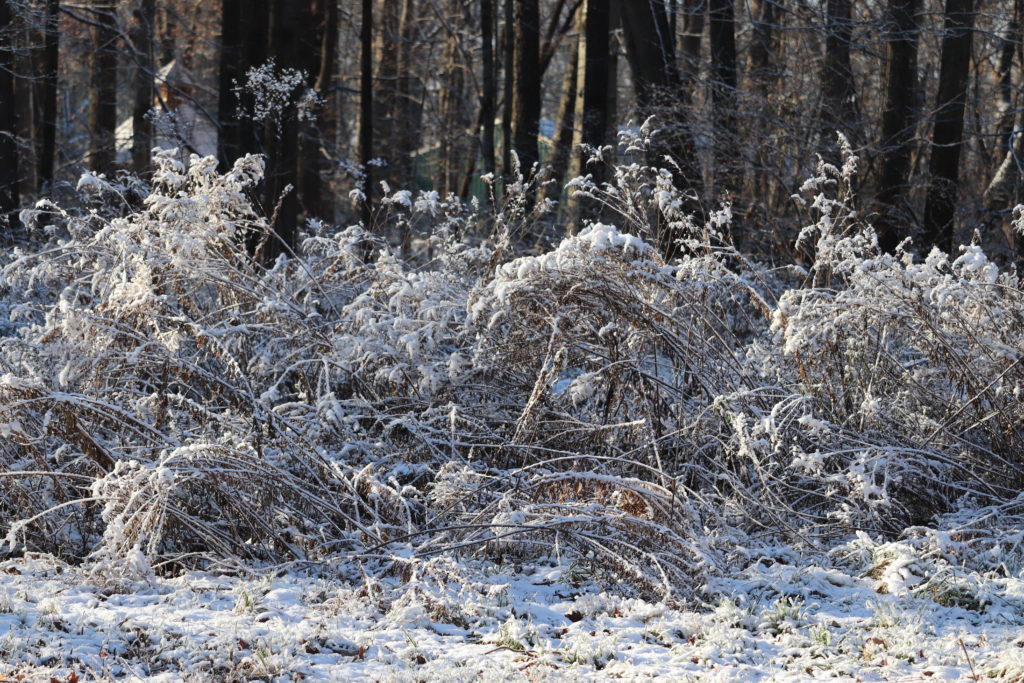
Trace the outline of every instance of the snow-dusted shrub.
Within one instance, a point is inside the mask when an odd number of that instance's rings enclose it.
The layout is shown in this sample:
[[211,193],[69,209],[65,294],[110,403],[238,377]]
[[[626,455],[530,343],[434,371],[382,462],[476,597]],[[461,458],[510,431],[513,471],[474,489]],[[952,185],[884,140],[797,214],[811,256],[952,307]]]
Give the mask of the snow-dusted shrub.
[[823,445],[816,453],[798,452],[793,464],[821,473],[852,500],[878,506],[892,528],[912,519],[922,523],[965,493],[1002,496],[1017,491],[1024,474],[1022,383],[1024,379],[1024,291],[1016,274],[999,270],[976,244],[960,247],[959,257],[933,250],[922,262],[905,253],[895,256],[879,253],[874,232],[857,217],[849,189],[854,166],[850,156],[843,170],[824,167],[813,189],[837,183],[840,197],[820,190],[814,200],[819,220],[803,234],[815,240],[816,257],[809,278],[819,286],[788,289],[780,298],[771,320],[776,350],[771,373],[808,401],[801,425]]
[[[245,196],[263,172],[261,159],[247,156],[221,175],[212,160],[194,157],[187,168],[164,152],[150,188],[134,200],[96,177],[82,185],[87,203],[77,211],[46,203],[32,210],[40,245],[14,254],[2,271],[0,292],[11,318],[0,341],[0,518],[9,542],[113,566],[123,557],[140,571],[176,561],[312,561],[344,555],[410,573],[441,555],[471,551],[496,558],[568,553],[578,565],[646,594],[677,598],[700,592],[706,575],[746,561],[757,543],[811,545],[863,526],[894,531],[952,508],[964,492],[994,506],[1020,479],[1020,284],[971,245],[953,260],[936,252],[922,262],[879,254],[873,232],[855,212],[852,156],[841,170],[825,165],[803,189],[815,219],[800,237],[809,259],[803,282],[751,261],[731,247],[729,206],[698,222],[686,213],[693,200],[673,188],[670,174],[642,164],[623,165],[601,186],[578,180],[571,185],[604,208],[551,249],[524,250],[517,235],[544,208],[528,209],[528,182],[512,185],[501,209],[485,217],[451,197],[388,190],[381,231],[312,229],[293,254],[265,267],[244,248],[275,237]],[[678,238],[680,257],[667,262],[650,241]],[[482,223],[492,234],[472,235]]]
[[[30,478],[4,478],[0,485],[26,500],[17,516],[37,515],[57,505],[54,514],[40,516],[34,525],[18,527],[19,539],[76,554],[91,548],[96,530],[116,524],[121,531],[103,536],[109,551],[126,552],[139,545],[151,552],[183,552],[196,549],[258,557],[280,553],[303,554],[303,535],[359,529],[346,510],[354,494],[344,472],[325,459],[306,424],[315,420],[315,405],[290,403],[319,380],[311,360],[331,344],[329,325],[319,311],[346,298],[345,235],[331,256],[335,277],[315,278],[307,263],[282,261],[266,271],[241,248],[249,231],[266,232],[267,226],[245,197],[245,189],[262,176],[262,161],[256,157],[241,158],[227,174],[217,174],[214,160],[195,157],[186,169],[169,152],[158,155],[153,187],[142,208],[109,219],[58,212],[71,233],[40,252],[20,254],[3,271],[5,291],[28,294],[15,309],[19,335],[2,340],[5,375],[3,413],[8,437],[0,447],[5,469],[39,471]],[[83,476],[96,479],[90,499],[104,501],[100,520],[95,505],[75,504]]]

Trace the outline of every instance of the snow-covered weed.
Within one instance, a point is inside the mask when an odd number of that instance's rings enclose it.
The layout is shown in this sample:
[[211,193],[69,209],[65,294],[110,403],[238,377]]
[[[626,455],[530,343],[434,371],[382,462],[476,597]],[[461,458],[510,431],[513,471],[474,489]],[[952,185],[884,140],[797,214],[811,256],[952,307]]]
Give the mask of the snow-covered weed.
[[[824,164],[802,190],[811,220],[800,241],[809,261],[787,273],[754,262],[732,247],[728,205],[698,219],[668,173],[638,163],[619,166],[604,184],[577,180],[574,189],[597,204],[596,215],[550,249],[530,249],[521,238],[547,207],[530,204],[532,179],[507,186],[494,212],[450,198],[387,189],[380,231],[313,229],[296,251],[267,266],[245,248],[276,238],[247,196],[264,171],[261,159],[248,156],[220,174],[213,159],[193,157],[187,167],[166,151],[147,190],[88,176],[79,208],[39,205],[31,217],[39,242],[12,255],[0,274],[3,307],[12,312],[0,344],[0,517],[9,545],[105,564],[110,582],[141,581],[189,567],[291,562],[305,566],[358,559],[368,586],[375,575],[458,584],[445,559],[470,553],[508,564],[557,558],[575,578],[636,596],[682,599],[705,594],[709,578],[773,555],[782,544],[815,551],[861,527],[891,534],[965,506],[983,511],[948,521],[941,552],[1002,548],[1003,572],[1020,572],[1021,537],[996,523],[997,513],[1019,518],[1021,472],[1024,299],[1017,275],[1000,270],[973,244],[950,256],[934,251],[922,261],[879,253],[873,232],[856,209],[853,156],[840,169]],[[950,573],[929,569],[910,585],[910,564],[889,563],[889,589],[919,591],[944,604],[981,609],[983,597]],[[387,614],[416,609],[419,618],[461,623],[473,615],[420,601],[387,605],[368,593],[363,597]],[[775,630],[807,631],[788,602],[773,621]],[[652,134],[649,125],[624,143],[639,147]]]

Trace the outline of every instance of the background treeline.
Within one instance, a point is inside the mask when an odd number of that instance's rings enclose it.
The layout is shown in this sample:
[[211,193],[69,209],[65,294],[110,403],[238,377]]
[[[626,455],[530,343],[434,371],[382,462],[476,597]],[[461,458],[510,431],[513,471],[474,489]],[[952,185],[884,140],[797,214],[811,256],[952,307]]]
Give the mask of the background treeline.
[[[659,160],[670,154],[675,186],[693,196],[693,210],[728,199],[733,205],[733,236],[744,250],[766,255],[789,250],[802,219],[791,197],[818,161],[840,162],[835,131],[845,134],[861,160],[857,190],[886,250],[913,236],[915,251],[969,240],[980,225],[988,246],[1016,250],[1006,228],[1011,208],[1021,199],[1022,0],[371,0],[121,0],[0,0],[0,211],[8,238],[18,236],[17,211],[42,196],[57,195],[86,168],[112,176],[124,167],[146,178],[158,115],[188,103],[193,116],[217,132],[219,160],[225,165],[248,151],[266,154],[267,175],[257,198],[286,245],[293,244],[306,216],[335,222],[374,221],[383,180],[389,186],[470,195],[481,173],[514,176],[514,149],[526,175],[540,156],[548,167],[531,198],[550,197],[566,176],[602,172],[574,149],[612,145],[621,126],[657,115],[661,143],[647,154]],[[116,154],[115,130],[131,118],[131,154]],[[277,109],[266,107],[273,81],[285,95]],[[273,60],[261,87],[248,72]],[[300,70],[302,79],[276,78],[289,69]],[[173,60],[176,76],[156,77]],[[187,133],[179,146],[191,152]]]

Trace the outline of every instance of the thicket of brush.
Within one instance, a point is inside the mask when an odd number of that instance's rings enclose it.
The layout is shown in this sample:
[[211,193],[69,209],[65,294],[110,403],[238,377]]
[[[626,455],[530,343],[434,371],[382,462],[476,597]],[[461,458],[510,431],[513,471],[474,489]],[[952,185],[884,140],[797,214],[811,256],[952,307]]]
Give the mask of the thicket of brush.
[[[551,250],[526,255],[516,248],[529,221],[521,183],[493,213],[429,194],[389,193],[384,219],[405,244],[396,248],[357,227],[329,233],[313,225],[297,253],[265,269],[242,245],[269,232],[246,195],[263,171],[260,158],[245,157],[221,175],[212,160],[194,158],[187,169],[165,152],[150,187],[85,175],[79,189],[86,201],[75,211],[44,202],[22,216],[35,230],[36,244],[11,256],[2,271],[2,304],[9,321],[0,338],[0,521],[10,549],[30,549],[111,564],[274,562],[357,558],[382,567],[459,552],[514,557],[560,553],[648,595],[682,599],[701,588],[705,575],[788,547],[822,547],[856,529],[893,533],[967,506],[994,506],[959,521],[975,530],[963,542],[997,538],[993,517],[1021,518],[1024,475],[1024,291],[1017,276],[990,263],[978,246],[920,259],[879,254],[873,230],[861,221],[850,188],[856,161],[821,169],[801,190],[809,218],[800,242],[810,265],[773,268],[749,260],[730,245],[728,207],[695,224],[665,172],[637,164],[613,168],[607,186],[573,185],[601,205],[607,224],[589,224]],[[686,236],[685,256],[667,264],[650,243],[667,229]]]

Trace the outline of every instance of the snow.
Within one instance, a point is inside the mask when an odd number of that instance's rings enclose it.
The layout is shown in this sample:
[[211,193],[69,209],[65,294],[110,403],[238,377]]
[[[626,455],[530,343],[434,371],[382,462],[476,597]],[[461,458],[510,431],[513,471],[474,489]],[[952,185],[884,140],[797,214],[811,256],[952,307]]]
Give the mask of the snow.
[[792,565],[779,558],[760,558],[734,577],[711,579],[699,604],[673,605],[630,598],[610,577],[576,563],[564,564],[553,558],[530,564],[409,560],[385,578],[371,579],[343,561],[309,572],[287,567],[229,575],[193,571],[171,579],[146,575],[126,584],[39,554],[0,563],[0,675],[21,680],[122,679],[172,682],[204,679],[331,680],[692,680],[738,681],[839,679],[881,680],[958,680],[974,676],[1016,681],[1024,672],[1024,577],[983,574],[950,565],[907,543],[876,544],[862,534],[837,550]]

